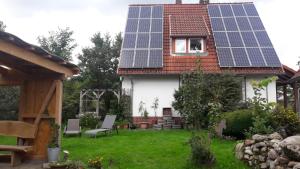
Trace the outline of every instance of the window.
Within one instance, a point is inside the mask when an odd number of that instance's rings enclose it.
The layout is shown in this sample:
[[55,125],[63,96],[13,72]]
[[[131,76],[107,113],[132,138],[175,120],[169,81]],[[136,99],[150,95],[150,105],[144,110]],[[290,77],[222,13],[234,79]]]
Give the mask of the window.
[[176,39],[175,42],[175,53],[186,53],[186,40],[184,39]]
[[189,39],[189,53],[203,52],[203,39],[199,38],[193,38]]

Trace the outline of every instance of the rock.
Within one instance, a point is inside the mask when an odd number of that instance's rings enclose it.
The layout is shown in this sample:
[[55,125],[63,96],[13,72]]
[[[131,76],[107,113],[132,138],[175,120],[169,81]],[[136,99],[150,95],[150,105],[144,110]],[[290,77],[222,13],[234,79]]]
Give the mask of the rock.
[[268,159],[275,160],[278,156],[277,152],[273,149],[270,149],[268,153]]
[[267,151],[267,147],[262,147],[261,150],[262,152],[266,152]]
[[284,167],[280,166],[276,166],[275,169],[286,169]]
[[283,139],[281,135],[279,133],[275,132],[269,135],[269,139],[274,140],[272,139],[281,140]]
[[235,156],[236,158],[241,160],[243,158],[244,154],[243,150],[244,144],[242,143],[238,143],[235,148]]
[[258,156],[260,162],[264,162],[265,160],[265,156],[261,155]]
[[266,146],[266,143],[264,142],[259,142],[254,145],[256,148],[261,148]]
[[275,160],[277,160],[279,164],[286,164],[290,161],[286,158],[284,157],[279,157]]
[[246,146],[250,146],[256,142],[254,140],[246,139],[244,142],[245,147]]
[[259,149],[258,148],[254,146],[252,150],[253,152],[258,153],[259,151]]
[[271,169],[275,169],[275,161],[270,161],[269,164],[269,168]]
[[285,147],[287,145],[300,145],[300,136],[290,136],[292,137],[288,137],[280,142],[280,146],[282,147]]
[[296,163],[298,164],[294,165],[293,169],[300,169],[300,163]]
[[245,153],[251,155],[253,155],[253,152],[250,150],[245,150]]
[[293,167],[297,164],[300,164],[300,162],[291,161],[288,163],[288,167]]
[[267,163],[261,163],[260,166],[261,169],[263,169],[267,168]]
[[299,161],[300,161],[300,145],[288,145],[285,147],[283,147],[283,151],[286,156],[292,160]]
[[247,154],[245,154],[244,157],[244,159],[249,160],[249,157],[251,157]]
[[260,142],[268,139],[268,137],[264,135],[263,135],[256,134],[252,136],[252,139],[256,141],[254,142]]

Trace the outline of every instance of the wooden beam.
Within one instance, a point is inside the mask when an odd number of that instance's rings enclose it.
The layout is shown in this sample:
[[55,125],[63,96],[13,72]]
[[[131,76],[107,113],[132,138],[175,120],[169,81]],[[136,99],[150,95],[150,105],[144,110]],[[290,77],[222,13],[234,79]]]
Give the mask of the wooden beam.
[[13,86],[22,85],[23,84],[23,80],[19,80],[11,79],[4,78],[0,73],[0,86]]
[[54,93],[56,87],[56,83],[57,82],[53,81],[44,99],[40,108],[37,116],[34,122],[35,125],[37,126],[39,123],[43,113],[46,109]]
[[0,41],[0,51],[4,52],[11,55],[29,62],[43,67],[48,69],[52,71],[60,73],[65,74],[65,76],[71,76],[74,74],[71,70],[48,59],[42,57],[25,49],[19,47],[8,42],[1,40]]

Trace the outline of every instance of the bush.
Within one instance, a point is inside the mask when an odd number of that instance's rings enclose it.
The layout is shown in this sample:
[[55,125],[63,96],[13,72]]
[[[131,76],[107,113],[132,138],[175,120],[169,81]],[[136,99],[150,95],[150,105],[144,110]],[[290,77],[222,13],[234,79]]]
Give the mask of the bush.
[[98,156],[93,159],[89,159],[88,162],[88,166],[94,169],[102,169],[103,165],[103,157]]
[[247,109],[242,109],[238,110],[231,112],[224,113],[223,118],[224,119],[226,120],[226,129],[222,130],[224,135],[234,137],[238,139],[242,139],[245,138],[245,131],[249,129],[252,125],[253,119],[252,121],[253,114],[251,110]]
[[190,144],[191,148],[191,162],[196,166],[209,165],[213,163],[214,161],[214,156],[210,149],[210,140],[207,136],[202,134],[203,135],[193,133],[193,134],[188,143]]
[[91,129],[95,129],[98,124],[99,126],[100,119],[101,118],[97,117],[93,114],[91,113],[87,113],[89,114],[86,114],[81,117],[80,118],[80,126],[84,128]]
[[253,120],[253,124],[249,129],[249,130],[245,132],[247,137],[250,138],[252,135],[257,134],[270,134],[275,131],[274,130],[271,126],[270,123],[270,118],[266,116],[267,117],[258,116],[254,116],[256,117],[252,118]]
[[285,109],[283,106],[279,106],[278,104],[272,113],[271,120],[271,124],[276,130],[284,128],[288,136],[290,135],[299,134],[300,123],[298,115],[290,108]]

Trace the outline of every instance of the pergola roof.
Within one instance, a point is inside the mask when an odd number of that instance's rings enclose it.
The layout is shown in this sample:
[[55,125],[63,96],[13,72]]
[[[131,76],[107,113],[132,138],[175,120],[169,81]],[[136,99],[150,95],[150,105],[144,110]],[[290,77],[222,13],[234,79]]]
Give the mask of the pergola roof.
[[277,84],[280,85],[284,85],[288,83],[290,83],[290,81],[296,73],[296,71],[289,67],[285,65],[282,66],[283,69],[283,73],[282,73],[278,75],[279,79],[277,80]]
[[[40,47],[30,44],[24,41],[16,36],[9,33],[0,31],[0,85],[10,85],[11,81],[12,85],[17,81],[32,79],[45,78],[49,78],[62,79],[79,73],[79,68],[75,65],[66,61],[60,57],[52,54],[48,52]],[[3,79],[10,82],[6,84]]]

